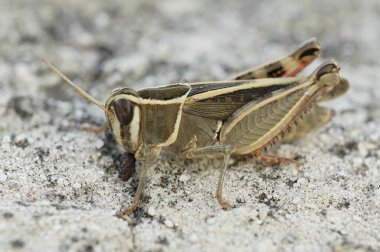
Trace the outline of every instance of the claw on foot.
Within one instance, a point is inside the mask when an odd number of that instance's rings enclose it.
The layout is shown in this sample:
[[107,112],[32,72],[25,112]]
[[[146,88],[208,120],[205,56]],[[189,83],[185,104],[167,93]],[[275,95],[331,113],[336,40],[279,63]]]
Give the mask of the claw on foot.
[[129,217],[129,215],[137,209],[138,205],[133,203],[129,208],[126,208],[122,210],[117,212],[116,215],[118,218],[122,218]]
[[232,208],[232,205],[223,199],[221,192],[217,191],[216,197],[218,201],[218,202],[222,208],[223,209],[228,209]]
[[220,201],[218,200],[220,205],[222,208],[223,209],[228,209],[232,208],[232,205],[229,203],[225,201]]

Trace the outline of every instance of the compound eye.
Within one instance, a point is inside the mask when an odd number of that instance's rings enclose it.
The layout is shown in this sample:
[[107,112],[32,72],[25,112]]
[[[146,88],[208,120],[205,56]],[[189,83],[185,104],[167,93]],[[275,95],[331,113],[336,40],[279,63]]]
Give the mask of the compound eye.
[[133,108],[134,106],[129,100],[122,98],[117,100],[114,103],[114,108],[116,116],[121,125],[127,125],[132,121],[133,117]]

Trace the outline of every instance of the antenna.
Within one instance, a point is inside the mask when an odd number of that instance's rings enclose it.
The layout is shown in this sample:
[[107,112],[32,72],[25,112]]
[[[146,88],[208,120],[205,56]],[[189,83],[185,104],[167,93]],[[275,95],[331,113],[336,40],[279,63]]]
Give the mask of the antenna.
[[106,110],[105,106],[87,93],[77,85],[74,83],[67,77],[61,72],[53,65],[46,60],[45,59],[41,59],[42,61],[43,62],[55,73],[64,81],[69,85],[70,85],[73,90],[83,98],[89,102],[94,104],[101,108],[103,111],[107,111]]

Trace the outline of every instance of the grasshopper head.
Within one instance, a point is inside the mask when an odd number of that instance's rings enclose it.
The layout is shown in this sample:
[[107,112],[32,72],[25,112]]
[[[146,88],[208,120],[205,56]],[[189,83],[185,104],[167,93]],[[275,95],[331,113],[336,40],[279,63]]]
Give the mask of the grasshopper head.
[[140,109],[139,96],[134,90],[126,88],[116,90],[111,93],[105,105],[98,101],[87,93],[74,83],[50,63],[43,59],[42,61],[47,64],[49,68],[68,84],[77,94],[89,102],[95,104],[104,111],[105,111],[106,117],[115,137],[117,142],[125,148],[129,153],[135,153],[138,149],[141,137],[140,136]]
[[111,92],[110,96],[106,102],[105,106],[106,110],[106,117],[112,130],[114,136],[117,142],[126,149],[129,153],[135,153],[139,147],[141,142],[140,122],[141,120],[141,109],[139,101],[139,97],[136,91],[128,88],[122,88]]

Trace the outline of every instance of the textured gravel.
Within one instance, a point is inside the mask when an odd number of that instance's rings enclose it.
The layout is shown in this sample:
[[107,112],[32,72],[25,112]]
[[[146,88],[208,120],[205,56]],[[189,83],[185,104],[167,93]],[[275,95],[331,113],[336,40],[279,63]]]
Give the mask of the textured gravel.
[[[50,1],[44,0],[8,1],[2,0],[0,7],[0,251],[166,251],[181,250],[206,251],[380,251],[380,90],[379,86],[380,74],[380,1],[310,1],[229,1],[225,0],[191,1],[78,1]],[[337,112],[335,118],[325,127],[296,142],[279,146],[274,151],[283,156],[297,157],[305,164],[300,172],[293,166],[267,166],[252,159],[234,160],[227,176],[224,195],[236,206],[228,211],[221,210],[214,196],[221,160],[175,161],[163,156],[149,172],[142,204],[133,216],[133,224],[115,217],[115,212],[131,202],[137,184],[134,176],[125,182],[118,178],[118,168],[122,162],[121,152],[115,147],[109,134],[98,136],[79,130],[85,123],[100,125],[104,119],[101,110],[81,100],[41,63],[40,58],[46,57],[97,99],[104,101],[109,91],[122,85],[137,88],[186,81],[222,80],[235,73],[286,54],[311,37],[318,37],[323,47],[323,59],[335,58],[341,66],[341,73],[350,80],[351,90],[344,96],[327,104]]]

